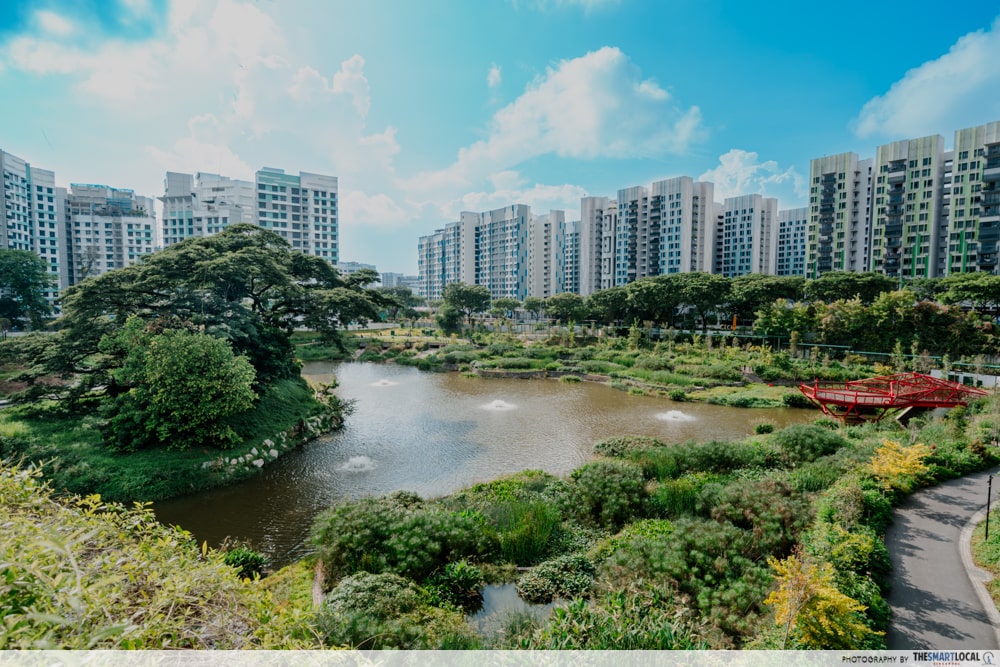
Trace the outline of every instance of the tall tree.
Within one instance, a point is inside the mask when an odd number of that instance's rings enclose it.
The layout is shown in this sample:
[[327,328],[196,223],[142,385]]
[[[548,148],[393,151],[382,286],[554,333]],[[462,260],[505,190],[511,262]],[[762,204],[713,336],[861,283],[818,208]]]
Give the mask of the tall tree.
[[491,295],[487,287],[479,285],[470,285],[460,282],[448,284],[444,289],[443,294],[444,302],[464,314],[469,324],[473,323],[472,319],[475,314],[484,312],[490,307]]
[[742,321],[752,320],[756,312],[780,299],[795,301],[801,299],[804,282],[804,278],[793,276],[775,276],[763,274],[746,274],[732,279],[729,302],[729,313],[736,316]]
[[680,295],[677,288],[678,281],[675,276],[660,276],[643,278],[628,284],[625,288],[627,299],[627,319],[652,322],[653,326],[672,322],[674,310],[680,304]]
[[237,354],[246,354],[255,368],[258,389],[278,379],[299,374],[289,336],[296,326],[312,326],[333,342],[339,340],[338,333],[345,323],[375,317],[385,298],[363,286],[366,276],[342,278],[328,261],[292,250],[286,241],[273,232],[241,223],[211,237],[189,239],[143,258],[142,262],[83,281],[67,289],[62,300],[61,332],[43,341],[25,341],[20,347],[37,371],[77,376],[76,391],[103,385],[113,392],[117,384],[110,372],[124,363],[121,356],[98,353],[101,337],[115,332],[133,315],[146,322],[161,321],[176,329],[189,324],[210,335],[227,340]]
[[810,301],[822,301],[828,303],[840,299],[850,299],[857,296],[865,306],[871,303],[883,292],[887,292],[896,289],[898,284],[896,280],[887,276],[873,272],[856,273],[852,272],[829,272],[822,275],[818,278],[807,281],[805,285],[805,298]]
[[700,272],[676,274],[679,290],[680,302],[694,308],[701,319],[703,331],[707,331],[708,317],[711,313],[716,312],[722,308],[728,299],[731,281],[727,278],[717,275]]
[[566,292],[554,295],[545,299],[545,309],[549,316],[564,324],[568,323],[572,321],[577,321],[585,314],[583,298],[578,294]]
[[531,313],[533,317],[537,319],[539,317],[540,313],[544,311],[544,299],[540,297],[529,296],[524,299],[523,307],[527,312]]
[[54,282],[45,262],[41,257],[31,251],[3,249],[0,252],[0,308],[0,316],[13,322],[29,325],[33,328],[39,327],[43,319],[51,313],[51,308],[46,298],[46,292],[52,289]]
[[624,286],[617,286],[608,289],[596,291],[586,298],[587,316],[602,324],[609,325],[626,318],[629,309],[628,302],[628,294]]

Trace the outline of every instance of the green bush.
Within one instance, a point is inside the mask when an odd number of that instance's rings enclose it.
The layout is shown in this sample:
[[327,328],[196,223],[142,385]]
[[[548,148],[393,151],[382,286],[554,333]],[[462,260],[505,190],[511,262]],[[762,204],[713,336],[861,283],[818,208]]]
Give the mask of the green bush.
[[237,546],[226,551],[224,559],[225,564],[236,569],[240,578],[254,579],[263,575],[264,571],[268,564],[268,559],[262,554],[248,547],[242,546]]
[[707,648],[706,644],[678,613],[682,606],[668,586],[646,584],[638,589],[609,592],[595,600],[580,599],[572,601],[568,606],[555,608],[548,625],[520,643],[519,648],[538,650],[691,650]]
[[621,461],[595,461],[573,471],[569,488],[567,512],[575,515],[582,520],[603,527],[617,530],[627,521],[642,514],[646,495],[642,470],[636,465]]
[[682,389],[675,389],[668,392],[668,397],[672,400],[678,402],[683,402],[688,400],[687,392]]
[[314,523],[312,539],[324,564],[326,580],[328,584],[341,577],[361,571],[373,573],[392,572],[421,581],[449,562],[478,556],[488,552],[491,547],[481,516],[448,511],[426,506],[413,494],[399,493],[381,498],[366,498],[337,505],[321,514]]
[[536,363],[533,359],[522,357],[510,357],[508,358],[499,358],[493,359],[491,363],[495,368],[502,369],[521,370],[534,368]]
[[784,557],[798,540],[799,534],[812,522],[812,507],[808,498],[797,492],[785,481],[772,476],[753,481],[739,480],[726,486],[715,498],[715,506],[709,509],[710,516],[717,521],[727,521],[753,535],[753,545],[743,553],[763,559],[769,556]]
[[782,397],[782,401],[786,407],[801,408],[814,408],[815,406],[807,397],[800,392],[787,392]]
[[444,569],[433,574],[428,581],[428,589],[431,594],[431,602],[438,606],[452,606],[467,612],[477,610],[482,605],[482,595],[481,591],[484,584],[483,571],[463,560],[447,564]]
[[603,568],[602,579],[608,585],[626,587],[631,580],[668,581],[688,600],[690,608],[697,610],[705,622],[732,638],[739,638],[755,628],[760,617],[760,607],[772,583],[772,576],[766,564],[755,555],[754,535],[729,523],[722,523],[712,520],[682,518],[674,522],[674,531],[665,537],[633,541],[628,549],[619,550],[609,557]]
[[755,433],[760,435],[769,434],[774,431],[774,425],[770,423],[765,422],[756,424],[754,429]]
[[644,355],[640,355],[634,362],[634,368],[656,371],[674,371],[674,366],[669,359],[663,357]]
[[601,456],[616,457],[621,457],[632,450],[643,449],[654,447],[666,447],[665,443],[653,437],[640,435],[624,435],[605,439],[597,443],[594,447],[594,453]]
[[460,613],[430,606],[424,593],[408,580],[393,574],[359,573],[345,579],[328,595],[315,623],[317,629],[327,646],[368,650],[381,649],[461,649],[478,648],[478,641]]
[[566,555],[542,563],[523,575],[517,582],[517,591],[524,600],[535,603],[546,603],[557,597],[573,598],[587,595],[594,581],[595,571],[594,564],[583,555]]
[[560,378],[560,382],[571,383],[577,383],[581,382],[581,377],[574,375],[565,375]]
[[811,462],[821,457],[832,454],[842,447],[847,446],[847,441],[838,435],[818,426],[805,424],[796,424],[788,427],[778,432],[774,437],[774,442],[791,462]]

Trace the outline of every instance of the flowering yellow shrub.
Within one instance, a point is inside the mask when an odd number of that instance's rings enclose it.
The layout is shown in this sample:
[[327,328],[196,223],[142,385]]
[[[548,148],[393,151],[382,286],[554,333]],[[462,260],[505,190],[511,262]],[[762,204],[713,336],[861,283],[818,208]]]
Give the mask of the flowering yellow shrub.
[[932,452],[928,446],[919,443],[905,448],[899,443],[887,439],[883,441],[883,446],[876,450],[871,461],[871,467],[874,475],[886,490],[900,490],[906,492],[912,491],[917,477],[929,471],[929,467],[922,461]]

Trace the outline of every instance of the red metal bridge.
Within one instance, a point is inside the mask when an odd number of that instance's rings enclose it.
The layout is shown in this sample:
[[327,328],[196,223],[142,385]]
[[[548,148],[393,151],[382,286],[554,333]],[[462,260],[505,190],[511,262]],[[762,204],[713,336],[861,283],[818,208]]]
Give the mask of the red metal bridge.
[[845,423],[859,423],[866,420],[877,421],[889,415],[897,416],[910,408],[923,409],[946,408],[967,404],[969,400],[989,394],[984,390],[918,373],[905,373],[844,382],[821,382],[817,380],[812,384],[800,384],[799,390],[826,414],[840,419]]

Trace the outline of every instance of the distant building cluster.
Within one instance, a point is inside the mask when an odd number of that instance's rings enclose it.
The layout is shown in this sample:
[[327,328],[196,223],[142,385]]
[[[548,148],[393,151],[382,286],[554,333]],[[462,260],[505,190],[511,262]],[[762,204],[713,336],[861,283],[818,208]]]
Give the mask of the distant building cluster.
[[55,185],[55,172],[37,168],[21,158],[0,150],[0,170],[3,180],[3,197],[0,201],[0,248],[32,250],[45,261],[61,289],[102,273],[130,265],[145,255],[188,238],[214,235],[234,223],[251,223],[279,234],[294,249],[326,259],[336,265],[339,258],[339,214],[338,179],[333,176],[302,172],[298,175],[285,174],[282,169],[262,168],[251,182],[203,172],[192,175],[167,171],[163,189],[161,221],[157,221],[153,198],[140,196],[130,189],[73,183],[68,190]]
[[419,294],[428,298],[440,298],[445,285],[456,281],[487,286],[493,297],[545,297],[565,291],[586,295],[649,276],[698,271],[733,277],[753,273],[814,278],[829,271],[874,271],[903,281],[972,271],[998,272],[997,254],[1000,237],[1000,121],[956,131],[952,150],[947,150],[940,135],[894,142],[878,147],[873,158],[861,159],[853,152],[812,159],[809,169],[809,207],[779,210],[776,199],[750,193],[715,202],[714,184],[683,176],[618,190],[617,197],[582,197],[578,221],[566,221],[563,210],[537,215],[520,203],[481,213],[469,212],[418,241]]

